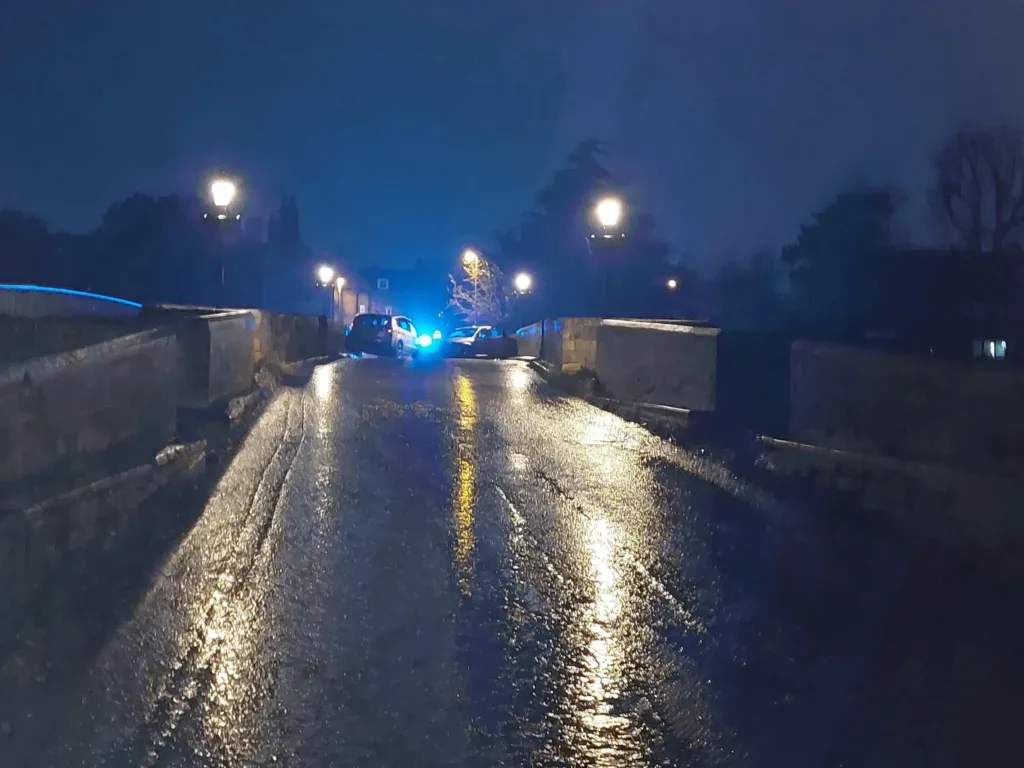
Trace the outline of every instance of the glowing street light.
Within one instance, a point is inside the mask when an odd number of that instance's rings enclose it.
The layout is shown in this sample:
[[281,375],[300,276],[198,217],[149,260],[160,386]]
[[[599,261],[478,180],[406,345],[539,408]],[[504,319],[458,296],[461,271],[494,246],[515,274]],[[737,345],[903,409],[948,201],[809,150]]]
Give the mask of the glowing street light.
[[319,283],[323,286],[327,286],[334,282],[336,274],[335,269],[328,265],[320,265],[317,270],[317,275]]
[[343,277],[338,277],[336,281],[336,286],[339,291],[343,289],[346,283],[346,279]]
[[469,266],[476,264],[480,258],[479,254],[474,249],[466,249],[462,256],[463,263]]
[[520,272],[515,277],[513,283],[517,292],[522,293],[528,292],[532,286],[532,278],[528,273]]
[[237,195],[237,187],[235,183],[227,179],[219,178],[210,183],[210,194],[215,206],[219,208],[226,208],[233,203]]
[[598,221],[604,229],[613,229],[618,227],[622,217],[623,207],[621,200],[612,197],[600,200],[595,207],[594,211]]
[[675,290],[679,284],[675,278],[670,278],[666,283],[668,290]]

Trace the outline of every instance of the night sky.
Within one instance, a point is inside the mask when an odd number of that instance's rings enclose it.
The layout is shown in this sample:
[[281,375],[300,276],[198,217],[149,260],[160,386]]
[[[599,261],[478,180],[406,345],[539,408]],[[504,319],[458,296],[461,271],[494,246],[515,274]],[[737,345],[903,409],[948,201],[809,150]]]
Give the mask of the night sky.
[[[859,181],[900,183],[918,201],[935,143],[959,123],[1023,122],[1024,3],[1011,0],[295,0],[0,0],[0,203],[43,214],[54,228],[88,230],[111,202],[134,192],[196,191],[212,168],[224,165],[242,176],[253,208],[270,208],[284,192],[297,195],[307,241],[361,262],[406,263],[418,257],[439,262],[515,221],[573,143],[593,135],[607,140],[612,168],[630,178],[636,202],[656,215],[664,233],[699,266],[793,239],[806,214],[845,184]],[[912,205],[902,224],[906,234],[921,237],[925,216]]]

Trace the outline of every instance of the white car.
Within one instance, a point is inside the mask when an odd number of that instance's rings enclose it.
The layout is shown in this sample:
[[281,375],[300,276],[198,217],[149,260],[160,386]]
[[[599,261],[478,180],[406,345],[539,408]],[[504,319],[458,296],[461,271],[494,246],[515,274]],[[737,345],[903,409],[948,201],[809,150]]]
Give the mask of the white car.
[[403,316],[371,313],[364,313],[356,316],[353,320],[351,330],[347,338],[347,351],[354,353],[366,353],[386,356],[403,357],[416,357],[418,353],[416,330],[409,318]]
[[514,357],[517,353],[517,345],[515,339],[507,336],[502,330],[491,326],[468,326],[455,329],[449,336],[447,340],[447,352],[449,357],[473,357],[502,358]]

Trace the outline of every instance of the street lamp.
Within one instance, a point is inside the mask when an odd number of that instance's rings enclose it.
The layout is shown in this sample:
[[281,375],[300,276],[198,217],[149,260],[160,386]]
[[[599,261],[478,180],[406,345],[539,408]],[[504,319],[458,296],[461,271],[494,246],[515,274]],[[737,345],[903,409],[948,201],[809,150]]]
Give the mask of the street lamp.
[[670,278],[666,283],[668,290],[675,290],[679,284],[675,278]]
[[334,268],[326,264],[318,267],[317,272],[318,282],[325,287],[334,282],[336,273]]
[[241,214],[236,211],[229,211],[237,201],[238,189],[236,183],[227,178],[217,177],[209,184],[210,209],[203,212],[203,219],[225,222],[229,219],[241,221]]
[[[587,249],[593,259],[595,254],[591,242],[612,246],[615,239],[624,240],[627,236],[621,229],[624,207],[622,200],[614,196],[609,196],[598,200],[593,209],[592,218],[599,226],[599,231],[591,231],[586,239]],[[609,298],[611,293],[609,267],[610,257],[606,256],[598,260],[607,262],[600,265],[602,274],[600,279],[603,284],[603,312],[607,314],[610,302]]]
[[480,257],[476,251],[472,249],[466,249],[462,256],[463,263],[468,266],[474,265],[479,261]]
[[210,194],[214,205],[219,208],[227,208],[233,203],[237,195],[237,187],[235,183],[228,179],[222,178],[217,178],[210,185]]
[[604,229],[614,229],[618,227],[622,216],[623,207],[620,199],[612,197],[608,197],[599,201],[595,207],[594,211],[598,221]]
[[513,283],[517,292],[522,293],[528,292],[532,286],[532,278],[528,273],[520,272],[515,277]]
[[343,289],[346,283],[346,279],[343,277],[338,277],[336,281],[336,286],[339,291]]

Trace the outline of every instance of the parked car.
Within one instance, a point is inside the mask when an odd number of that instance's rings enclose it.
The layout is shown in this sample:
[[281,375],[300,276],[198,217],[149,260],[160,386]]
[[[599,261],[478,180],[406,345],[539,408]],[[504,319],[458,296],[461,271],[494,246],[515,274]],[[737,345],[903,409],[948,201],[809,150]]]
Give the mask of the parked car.
[[347,350],[354,353],[400,357],[416,357],[418,353],[416,329],[409,318],[403,316],[371,313],[364,313],[356,316],[353,320],[351,330],[347,338]]
[[492,326],[468,326],[455,329],[448,337],[446,341],[446,353],[452,357],[481,357],[502,359],[515,356],[517,352],[517,343],[515,338],[507,336],[503,330]]

